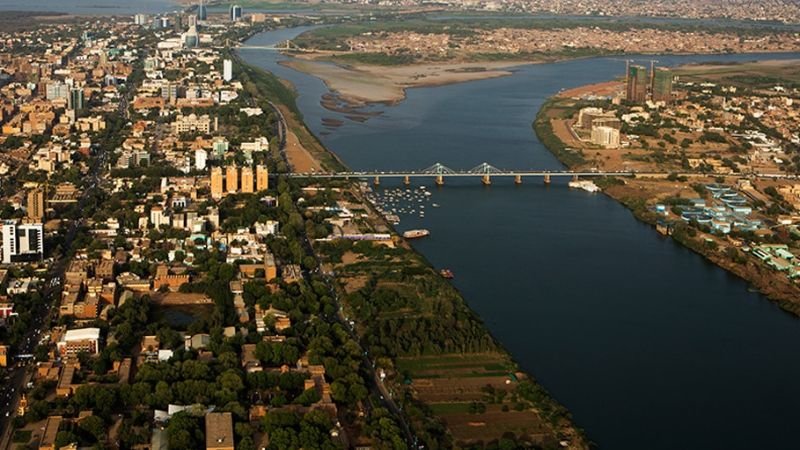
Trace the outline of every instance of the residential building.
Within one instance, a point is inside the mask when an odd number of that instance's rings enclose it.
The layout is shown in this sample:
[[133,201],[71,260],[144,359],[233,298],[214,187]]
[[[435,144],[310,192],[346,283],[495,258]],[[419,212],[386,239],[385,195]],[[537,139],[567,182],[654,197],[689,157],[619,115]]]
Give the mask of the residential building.
[[268,171],[267,167],[259,164],[256,168],[256,191],[263,191],[269,189],[269,184]]
[[212,198],[216,199],[220,199],[224,196],[223,177],[222,167],[213,167],[211,170],[211,176],[210,174],[211,182],[211,194]]
[[226,58],[223,62],[223,77],[224,81],[229,82],[232,80],[233,69],[233,65],[231,60]]
[[234,440],[232,415],[229,411],[222,413],[207,413],[205,417],[206,435],[206,450],[234,450]]
[[44,254],[44,243],[43,228],[41,223],[33,224],[18,224],[14,221],[6,221],[2,228],[2,239],[3,243],[2,250],[2,262],[6,264],[17,262],[33,261],[42,259]]
[[250,167],[243,167],[241,170],[241,181],[240,179],[242,193],[253,193],[255,188],[253,169]]
[[592,142],[593,144],[602,146],[606,148],[618,148],[620,144],[620,132],[618,129],[606,126],[594,126],[592,129]]
[[239,190],[238,177],[238,167],[234,164],[227,166],[225,180],[226,184],[226,189],[228,193],[235,193]]
[[41,222],[45,215],[45,206],[44,193],[42,189],[37,188],[30,191],[27,196],[27,217],[32,220],[37,222]]

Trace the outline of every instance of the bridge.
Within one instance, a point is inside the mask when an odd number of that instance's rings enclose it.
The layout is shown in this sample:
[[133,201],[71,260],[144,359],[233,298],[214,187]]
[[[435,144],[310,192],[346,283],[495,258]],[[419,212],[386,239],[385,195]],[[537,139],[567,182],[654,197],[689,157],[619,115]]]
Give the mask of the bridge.
[[[582,171],[560,170],[551,171],[541,170],[501,170],[485,162],[468,170],[454,170],[440,163],[436,163],[424,169],[415,171],[371,171],[290,173],[288,177],[295,178],[326,179],[367,179],[372,178],[375,185],[379,185],[382,178],[397,179],[402,179],[406,186],[410,184],[412,178],[433,178],[436,185],[444,185],[445,178],[451,177],[458,178],[468,177],[479,178],[484,185],[490,185],[492,177],[513,178],[516,184],[521,184],[523,179],[531,177],[542,178],[545,184],[550,184],[552,177],[561,178],[567,177],[572,179],[616,176],[614,177],[638,177],[665,178],[671,174],[688,177],[708,177],[714,174],[690,172],[683,173],[669,172],[606,171]],[[748,175],[759,178],[797,178],[793,175],[756,173],[757,174],[739,174],[743,177]]]
[[245,50],[253,50],[276,51],[301,52],[308,53],[324,53],[326,52],[313,49],[307,49],[296,45],[290,40],[285,40],[272,45],[261,46],[255,45],[239,45],[236,49]]

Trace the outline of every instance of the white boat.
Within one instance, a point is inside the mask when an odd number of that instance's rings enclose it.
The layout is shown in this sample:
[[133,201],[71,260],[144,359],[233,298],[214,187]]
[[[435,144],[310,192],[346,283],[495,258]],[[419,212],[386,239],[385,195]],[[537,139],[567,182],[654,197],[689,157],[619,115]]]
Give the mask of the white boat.
[[407,231],[403,233],[403,237],[407,239],[411,239],[424,237],[430,235],[430,234],[429,230],[425,229],[413,229]]

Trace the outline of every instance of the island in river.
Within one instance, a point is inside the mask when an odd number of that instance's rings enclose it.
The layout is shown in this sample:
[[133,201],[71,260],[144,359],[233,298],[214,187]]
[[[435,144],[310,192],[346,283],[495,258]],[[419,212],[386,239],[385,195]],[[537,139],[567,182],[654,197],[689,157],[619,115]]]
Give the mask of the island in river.
[[282,64],[322,79],[330,89],[337,92],[342,99],[355,106],[376,102],[395,103],[403,99],[407,88],[440,85],[510,75],[514,66],[604,55],[649,54],[705,54],[798,51],[800,46],[792,33],[768,28],[744,29],[731,24],[699,27],[666,23],[643,23],[613,19],[587,22],[583,19],[563,18],[546,20],[539,18],[438,18],[424,16],[420,18],[391,19],[335,25],[310,30],[290,41],[286,53],[295,57]]

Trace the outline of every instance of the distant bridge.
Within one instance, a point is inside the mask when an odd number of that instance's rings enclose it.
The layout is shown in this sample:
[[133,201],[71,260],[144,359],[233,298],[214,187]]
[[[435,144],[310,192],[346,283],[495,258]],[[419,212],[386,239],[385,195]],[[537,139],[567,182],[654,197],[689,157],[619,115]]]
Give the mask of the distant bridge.
[[296,45],[290,40],[285,40],[272,45],[259,46],[257,45],[241,45],[236,48],[243,50],[254,50],[277,51],[301,52],[310,53],[320,53],[324,52],[313,49],[307,49]]
[[[563,170],[559,171],[535,170],[501,170],[487,163],[483,163],[468,170],[454,170],[440,163],[437,163],[424,169],[415,171],[371,171],[290,173],[288,177],[297,178],[326,179],[350,179],[354,178],[365,179],[372,178],[374,184],[379,185],[381,177],[393,179],[402,178],[405,184],[410,184],[412,178],[433,178],[437,185],[443,185],[446,177],[468,177],[479,178],[483,184],[490,185],[492,177],[514,178],[514,183],[521,184],[523,178],[532,177],[543,178],[545,183],[550,183],[552,177],[568,177],[576,180],[580,178],[616,176],[614,177],[636,177],[665,178],[671,174],[689,177],[703,177],[714,176],[714,174],[694,173],[659,172],[655,171],[644,172],[630,171],[579,171]],[[778,174],[759,174],[740,174],[741,177],[751,176],[761,178],[798,178],[794,175]]]

